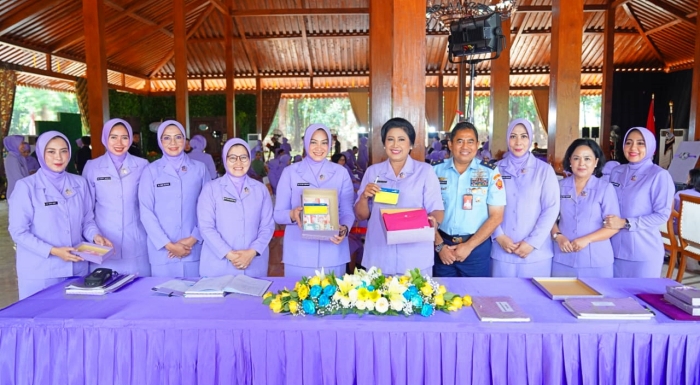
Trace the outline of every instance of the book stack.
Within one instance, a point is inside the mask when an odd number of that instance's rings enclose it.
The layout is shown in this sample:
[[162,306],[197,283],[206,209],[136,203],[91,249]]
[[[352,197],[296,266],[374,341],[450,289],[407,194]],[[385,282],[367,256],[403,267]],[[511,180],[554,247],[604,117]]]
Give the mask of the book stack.
[[671,304],[689,314],[693,316],[700,316],[700,289],[689,286],[667,286],[666,291],[667,291],[664,295],[664,299]]
[[605,298],[568,298],[563,301],[563,305],[578,319],[607,320],[648,320],[654,317],[654,313],[644,307],[631,297],[623,298]]
[[82,283],[78,283],[78,282],[70,284],[65,287],[65,294],[90,295],[103,295],[114,292],[125,286],[136,279],[137,275],[133,274],[126,275],[114,274],[111,279],[101,286],[90,287],[86,286]]
[[503,296],[497,296],[495,297],[473,297],[473,301],[472,305],[477,315],[482,322],[531,322],[530,316],[522,310],[519,306],[511,297]]

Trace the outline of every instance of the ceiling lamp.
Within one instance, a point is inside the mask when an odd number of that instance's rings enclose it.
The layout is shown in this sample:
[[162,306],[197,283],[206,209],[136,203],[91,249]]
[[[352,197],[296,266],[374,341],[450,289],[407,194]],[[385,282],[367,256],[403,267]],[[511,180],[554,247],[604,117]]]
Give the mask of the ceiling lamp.
[[428,0],[428,4],[426,12],[426,18],[437,21],[442,28],[448,28],[454,22],[460,19],[489,16],[493,14],[498,14],[503,19],[507,19],[517,10],[517,0],[500,0],[497,4],[489,5],[463,0],[442,0],[439,4],[434,4],[433,0]]

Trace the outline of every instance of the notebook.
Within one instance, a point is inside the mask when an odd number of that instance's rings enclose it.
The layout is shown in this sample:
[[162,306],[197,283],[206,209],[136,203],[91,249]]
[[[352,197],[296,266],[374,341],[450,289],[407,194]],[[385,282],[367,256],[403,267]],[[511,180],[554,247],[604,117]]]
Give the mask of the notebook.
[[136,279],[138,275],[134,274],[124,275],[114,274],[110,280],[105,285],[94,287],[86,287],[82,282],[77,282],[70,284],[65,287],[65,294],[90,295],[103,295],[114,292],[122,288]]
[[667,293],[673,296],[678,299],[684,303],[694,307],[700,306],[700,289],[690,286],[667,286],[666,289]]
[[394,213],[384,213],[383,217],[387,231],[395,231],[406,230],[421,229],[430,226],[427,213],[425,209],[417,209],[413,210]]
[[568,298],[563,301],[563,305],[578,319],[617,320],[647,320],[655,317],[654,313],[641,305],[635,299],[630,297],[622,298],[612,298],[605,297],[601,298]]
[[236,293],[254,296],[262,296],[272,283],[271,281],[249,277],[241,274],[236,276],[228,275],[217,277],[212,277],[202,278],[193,285],[184,291],[184,297],[189,298],[223,297],[227,293]]
[[178,279],[174,279],[151,288],[153,291],[160,294],[164,294],[170,296],[184,296],[185,292],[198,281],[196,280]]
[[477,315],[482,322],[531,322],[530,316],[522,310],[519,306],[511,297],[503,296],[498,296],[494,297],[472,297],[472,305]]

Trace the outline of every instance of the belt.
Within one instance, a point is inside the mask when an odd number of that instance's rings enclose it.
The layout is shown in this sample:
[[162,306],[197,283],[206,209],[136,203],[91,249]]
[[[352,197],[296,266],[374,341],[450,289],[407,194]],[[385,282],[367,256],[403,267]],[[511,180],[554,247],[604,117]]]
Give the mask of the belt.
[[441,230],[438,230],[439,234],[444,238],[448,238],[453,244],[460,244],[465,242],[470,239],[473,235],[474,234],[462,235],[452,235],[448,234]]

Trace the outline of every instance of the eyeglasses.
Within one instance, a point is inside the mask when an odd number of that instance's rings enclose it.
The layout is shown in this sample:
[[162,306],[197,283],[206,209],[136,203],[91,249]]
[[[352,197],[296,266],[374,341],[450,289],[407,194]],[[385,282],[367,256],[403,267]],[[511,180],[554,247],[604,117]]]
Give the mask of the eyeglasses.
[[164,143],[174,142],[173,141],[177,142],[181,142],[184,140],[184,136],[182,135],[177,135],[173,136],[162,136],[160,140]]
[[240,160],[240,162],[245,163],[247,163],[250,159],[250,157],[246,155],[242,155],[238,156],[234,155],[231,155],[227,157],[228,162],[234,163]]

